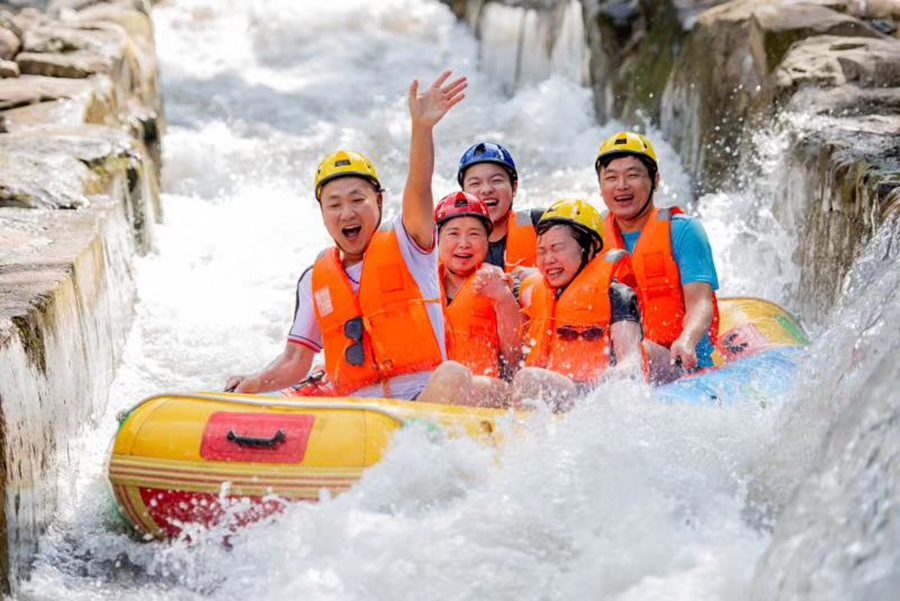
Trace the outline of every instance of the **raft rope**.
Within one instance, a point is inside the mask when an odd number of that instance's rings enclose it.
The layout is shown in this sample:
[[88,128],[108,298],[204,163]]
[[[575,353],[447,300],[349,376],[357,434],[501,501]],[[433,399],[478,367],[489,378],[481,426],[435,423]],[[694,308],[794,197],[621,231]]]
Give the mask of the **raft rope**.
[[271,408],[292,409],[323,410],[360,410],[374,412],[393,420],[402,426],[406,425],[406,420],[395,413],[374,405],[347,403],[331,403],[300,401],[272,401],[257,399],[250,399],[243,397],[227,396],[214,393],[180,393],[176,392],[153,395],[142,400],[131,407],[117,413],[116,418],[120,424],[124,422],[130,414],[146,403],[161,398],[174,398],[207,401],[214,401],[238,405],[247,405]]

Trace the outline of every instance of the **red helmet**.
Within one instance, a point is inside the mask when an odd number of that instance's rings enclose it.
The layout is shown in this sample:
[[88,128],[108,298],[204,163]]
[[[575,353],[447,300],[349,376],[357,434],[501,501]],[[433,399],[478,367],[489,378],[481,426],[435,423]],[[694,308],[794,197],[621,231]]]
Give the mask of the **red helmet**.
[[447,195],[440,200],[435,209],[434,216],[435,223],[439,228],[448,221],[454,218],[468,216],[480,218],[484,223],[489,235],[493,228],[493,223],[486,205],[474,195],[462,191],[458,191]]

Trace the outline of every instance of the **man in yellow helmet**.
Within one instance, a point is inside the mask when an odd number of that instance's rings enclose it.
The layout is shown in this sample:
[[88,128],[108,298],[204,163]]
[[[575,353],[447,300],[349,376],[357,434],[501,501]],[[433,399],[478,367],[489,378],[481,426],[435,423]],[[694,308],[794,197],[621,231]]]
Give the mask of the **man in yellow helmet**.
[[641,302],[646,347],[650,363],[651,380],[660,383],[677,378],[680,370],[671,368],[679,366],[686,370],[711,367],[718,322],[718,313],[715,291],[718,287],[717,275],[708,238],[701,224],[677,208],[658,209],[654,203],[654,193],[659,184],[658,159],[652,144],[645,136],[631,132],[621,132],[606,140],[601,147],[595,163],[602,197],[609,210],[605,223],[609,247],[627,250],[631,254]]
[[[409,107],[412,124],[409,172],[400,215],[382,224],[383,191],[374,164],[358,152],[339,151],[323,159],[315,175],[315,192],[325,226],[334,242],[299,279],[294,323],[283,353],[257,374],[229,377],[225,388],[248,394],[275,391],[296,385],[308,375],[315,354],[324,349],[328,385],[325,395],[414,399],[425,387],[432,370],[446,358],[444,325],[438,277],[431,183],[434,164],[433,128],[454,105],[464,99],[465,77],[448,83],[449,70],[421,95],[416,80],[409,89]],[[301,394],[308,394],[307,388],[297,386]]]

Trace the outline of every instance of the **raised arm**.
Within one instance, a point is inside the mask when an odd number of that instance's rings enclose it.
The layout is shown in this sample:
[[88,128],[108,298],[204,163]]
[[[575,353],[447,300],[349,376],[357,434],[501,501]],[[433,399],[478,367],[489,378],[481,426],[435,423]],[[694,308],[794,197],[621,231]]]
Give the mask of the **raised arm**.
[[409,90],[409,108],[412,125],[409,172],[403,198],[403,223],[406,230],[420,248],[427,249],[434,248],[434,234],[432,182],[434,167],[434,153],[433,128],[449,110],[465,97],[464,91],[467,86],[466,78],[459,78],[449,84],[444,85],[451,75],[451,71],[446,71],[426,90],[420,94],[418,81],[414,79]]

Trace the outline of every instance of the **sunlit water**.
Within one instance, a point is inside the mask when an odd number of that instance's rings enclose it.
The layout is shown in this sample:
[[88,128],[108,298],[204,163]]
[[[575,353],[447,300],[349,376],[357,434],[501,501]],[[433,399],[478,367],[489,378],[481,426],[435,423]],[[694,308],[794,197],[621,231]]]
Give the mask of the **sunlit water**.
[[[194,533],[194,543],[141,543],[125,532],[107,495],[103,464],[118,410],[156,391],[218,389],[227,374],[257,369],[281,352],[292,317],[296,279],[328,242],[312,192],[313,172],[321,157],[338,148],[356,149],[372,157],[389,191],[386,212],[396,212],[406,173],[409,128],[404,95],[413,77],[428,83],[447,66],[470,78],[468,97],[437,127],[436,195],[454,190],[456,160],[468,145],[482,139],[501,141],[511,147],[521,170],[520,206],[539,207],[561,197],[581,196],[600,205],[592,160],[601,141],[623,125],[596,126],[589,90],[560,75],[506,95],[500,82],[479,70],[477,43],[441,3],[422,0],[315,2],[295,0],[177,0],[156,8],[155,17],[169,123],[165,146],[164,198],[166,223],[157,229],[157,252],[138,260],[138,313],[106,414],[84,437],[64,485],[71,496],[45,538],[31,580],[21,584],[24,597],[45,599],[183,598],[442,599],[498,598],[647,600],[748,598],[756,566],[772,539],[770,525],[754,508],[779,507],[802,475],[802,467],[771,463],[772,446],[791,423],[788,399],[776,399],[765,408],[750,402],[724,408],[660,405],[645,388],[619,384],[597,391],[562,422],[540,413],[499,452],[462,440],[447,440],[414,428],[400,434],[390,455],[346,495],[314,505],[297,505],[273,522],[254,525],[221,545],[221,533]],[[764,185],[740,193],[711,195],[697,202],[715,248],[724,293],[760,295],[790,305],[797,273],[790,259],[795,233],[776,224]],[[660,141],[666,203],[696,204],[676,154]],[[759,143],[780,153],[779,137],[772,134]],[[830,418],[817,413],[819,436]]]

